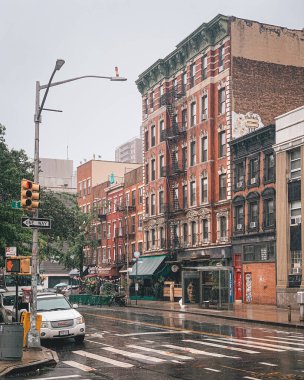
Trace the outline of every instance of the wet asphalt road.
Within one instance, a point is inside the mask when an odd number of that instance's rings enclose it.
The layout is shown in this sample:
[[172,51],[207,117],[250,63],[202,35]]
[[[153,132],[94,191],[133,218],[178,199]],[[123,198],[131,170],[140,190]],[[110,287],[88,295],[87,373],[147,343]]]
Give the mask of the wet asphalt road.
[[141,380],[192,379],[304,379],[304,330],[277,328],[266,326],[184,314],[131,308],[86,307],[78,309],[86,318],[87,334],[84,344],[77,345],[71,340],[44,343],[45,346],[57,351],[60,361],[55,368],[46,369],[39,373],[27,374],[17,379],[65,379],[69,380],[100,379],[137,379]]

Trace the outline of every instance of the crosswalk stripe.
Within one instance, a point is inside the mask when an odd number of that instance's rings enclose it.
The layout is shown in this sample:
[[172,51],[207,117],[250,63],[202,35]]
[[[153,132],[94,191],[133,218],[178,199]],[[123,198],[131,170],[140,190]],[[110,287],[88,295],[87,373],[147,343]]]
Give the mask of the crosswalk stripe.
[[[283,337],[270,336],[266,336],[266,338],[276,338],[281,340],[295,342],[299,342],[299,339],[298,337],[291,337],[287,338]],[[301,339],[300,341],[303,342]]]
[[139,359],[152,362],[157,363],[165,362],[165,360],[160,358],[152,357],[146,355],[135,353],[122,350],[111,347],[104,347],[101,349],[108,351],[122,355],[128,357],[132,359]]
[[269,351],[280,352],[285,352],[283,351],[285,350],[266,347],[265,347],[261,344],[255,344],[255,345],[247,343],[241,343],[233,342],[227,339],[226,340],[223,338],[220,339],[208,338],[207,341],[213,341],[219,343],[223,343],[227,344],[240,346],[249,347],[257,349],[261,349]]
[[291,345],[293,345],[304,346],[304,344],[293,342],[282,340],[281,338],[279,339],[260,338],[252,337],[244,337],[247,339],[251,339],[255,340],[264,341],[280,343]]
[[191,348],[178,346],[168,344],[166,345],[162,345],[165,347],[176,349],[186,352],[190,352],[190,353],[203,355],[215,357],[223,357],[239,359],[239,357],[234,356],[230,356],[222,354],[213,353],[201,350],[199,350]]
[[111,364],[115,366],[125,368],[129,368],[133,367],[133,365],[128,363],[126,363],[119,361],[115,360],[105,357],[91,353],[86,351],[79,350],[77,351],[72,351],[73,353],[99,361],[106,363]]
[[221,371],[216,369],[205,367],[204,369],[209,371],[216,372],[221,372]]
[[78,378],[82,376],[79,375],[67,375],[69,376],[64,376],[46,377],[42,378],[28,379],[31,380],[52,380],[63,379],[74,378]]
[[246,376],[242,378],[245,378],[243,379],[256,380],[261,380],[261,379],[248,376]]
[[248,341],[242,339],[230,338],[229,339],[229,340],[237,342],[247,342],[250,344],[256,345],[254,344],[265,346],[265,347],[276,348],[285,350],[298,351],[303,351],[303,350],[299,348],[295,348],[291,347],[278,345],[274,344],[272,344],[261,342],[257,342],[248,340]]
[[261,352],[256,351],[243,349],[241,348],[233,347],[229,347],[219,344],[218,344],[202,341],[189,340],[191,339],[182,341],[187,342],[198,344],[205,345],[213,347],[223,348],[228,350],[237,351],[244,352],[242,353],[257,354]]
[[63,363],[72,367],[77,368],[83,371],[88,372],[95,371],[95,368],[87,366],[83,364],[73,361],[63,361]]
[[271,363],[265,362],[259,362],[259,364],[270,366],[271,366],[275,367],[279,365]]
[[173,358],[184,360],[194,359],[192,357],[186,356],[181,355],[177,354],[167,351],[162,350],[152,349],[148,347],[141,346],[135,345],[128,345],[127,347],[133,348],[144,351],[161,354],[161,355],[175,357]]

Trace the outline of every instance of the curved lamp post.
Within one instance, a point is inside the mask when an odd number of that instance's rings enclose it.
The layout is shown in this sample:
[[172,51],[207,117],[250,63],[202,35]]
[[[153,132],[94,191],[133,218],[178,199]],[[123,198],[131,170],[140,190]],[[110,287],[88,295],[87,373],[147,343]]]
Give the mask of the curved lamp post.
[[[34,158],[34,182],[39,184],[39,125],[41,122],[41,114],[43,110],[56,111],[54,110],[44,108],[44,106],[50,87],[57,86],[66,83],[86,78],[90,78],[107,79],[111,81],[126,81],[128,78],[119,77],[117,68],[115,68],[116,72],[116,77],[108,76],[86,75],[52,83],[53,78],[56,72],[60,70],[63,65],[64,65],[65,61],[61,59],[57,59],[55,67],[47,85],[40,85],[39,81],[36,82],[36,89],[35,112],[34,118],[35,124],[35,135]],[[39,332],[36,328],[37,306],[37,287],[38,265],[38,228],[33,228],[32,255],[32,272],[31,287],[32,293],[31,316],[31,326],[28,335],[28,347],[40,347],[40,337]],[[40,106],[40,91],[45,89],[45,92]],[[38,209],[35,210],[34,217],[38,218]]]

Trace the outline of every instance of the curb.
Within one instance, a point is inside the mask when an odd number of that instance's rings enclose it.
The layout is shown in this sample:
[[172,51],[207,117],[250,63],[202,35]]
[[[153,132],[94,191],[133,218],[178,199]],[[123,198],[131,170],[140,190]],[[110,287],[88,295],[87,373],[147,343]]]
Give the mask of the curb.
[[205,316],[215,318],[225,319],[229,320],[245,322],[257,324],[261,324],[277,326],[292,328],[300,329],[304,329],[304,324],[291,323],[283,322],[269,321],[249,319],[240,317],[231,316],[214,314],[210,314],[205,312],[199,313],[194,311],[190,311],[170,309],[161,308],[145,306],[141,306],[127,305],[127,307],[133,308],[153,310],[171,312],[201,316]]
[[47,358],[42,360],[34,361],[24,364],[20,364],[12,365],[8,367],[1,372],[0,373],[0,378],[5,377],[12,374],[17,374],[22,371],[22,373],[25,369],[29,369],[33,368],[37,369],[45,366],[52,365],[56,365],[59,361],[58,354],[54,351],[49,349],[47,350],[52,356],[52,358]]

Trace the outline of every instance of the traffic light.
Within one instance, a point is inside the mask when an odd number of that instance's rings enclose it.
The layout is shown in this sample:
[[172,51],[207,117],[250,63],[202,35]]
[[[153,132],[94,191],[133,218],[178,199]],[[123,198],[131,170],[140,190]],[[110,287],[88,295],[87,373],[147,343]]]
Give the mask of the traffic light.
[[21,258],[20,261],[20,273],[24,274],[28,274],[31,273],[31,269],[30,271],[31,266],[31,262],[30,258]]
[[6,272],[9,273],[19,273],[20,271],[20,259],[14,258],[15,259],[9,258],[7,258],[6,261]]
[[40,196],[39,191],[40,193],[40,185],[26,179],[22,179],[21,184],[21,207],[24,208],[31,209],[35,209],[39,207],[39,202]]

